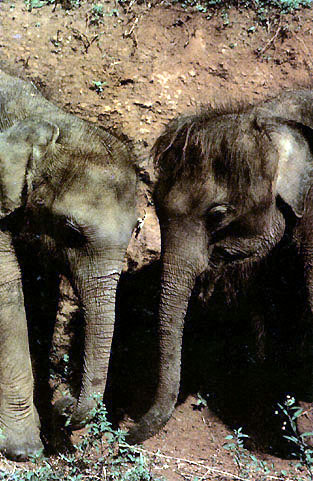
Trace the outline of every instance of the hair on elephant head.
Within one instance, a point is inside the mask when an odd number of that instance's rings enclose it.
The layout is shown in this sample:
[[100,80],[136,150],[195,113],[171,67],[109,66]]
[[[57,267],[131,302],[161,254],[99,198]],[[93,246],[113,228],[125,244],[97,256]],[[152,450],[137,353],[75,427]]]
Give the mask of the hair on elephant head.
[[20,269],[13,242],[22,232],[40,241],[50,253],[50,258],[57,259],[61,272],[67,274],[77,293],[84,312],[85,324],[84,358],[80,393],[78,400],[62,401],[60,405],[72,405],[70,421],[72,428],[84,426],[95,403],[95,393],[104,394],[115,318],[115,294],[127,246],[136,220],[135,197],[137,178],[134,157],[130,146],[105,130],[64,112],[45,99],[33,85],[0,71],[0,269],[1,286],[0,291],[0,427],[5,435],[0,441],[0,448],[7,456],[17,459],[24,459],[41,449],[38,417],[33,401],[33,382]]
[[[174,408],[179,391],[182,341],[184,320],[192,290],[199,276],[206,279],[206,297],[210,297],[218,280],[222,278],[230,291],[234,278],[247,279],[280,241],[289,222],[295,233],[305,220],[311,206],[308,193],[313,180],[313,156],[312,152],[313,130],[313,115],[310,124],[301,122],[303,97],[301,93],[295,92],[256,107],[219,109],[176,118],[169,123],[154,145],[153,152],[158,175],[154,196],[161,229],[162,261],[161,292],[159,310],[160,354],[159,380],[155,399],[151,408],[131,431],[130,438],[136,441],[142,440],[158,431],[168,420]],[[313,94],[310,94],[311,103],[305,105],[313,107]]]

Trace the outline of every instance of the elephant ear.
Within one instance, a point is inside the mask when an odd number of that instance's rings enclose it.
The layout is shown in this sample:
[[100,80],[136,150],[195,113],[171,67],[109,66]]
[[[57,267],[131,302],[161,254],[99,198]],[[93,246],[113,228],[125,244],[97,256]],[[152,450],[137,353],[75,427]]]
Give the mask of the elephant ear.
[[282,199],[285,203],[289,205],[296,216],[301,217],[304,211],[306,196],[313,182],[313,156],[312,152],[313,142],[313,130],[307,126],[297,122],[279,118],[272,118],[267,121],[262,120],[262,124],[274,145],[278,155],[278,159],[276,175],[274,182],[274,193]]
[[8,129],[0,133],[0,218],[1,218],[11,213],[21,205],[23,195],[30,181],[33,168],[36,167],[49,148],[54,145],[59,135],[59,128],[55,125],[45,121],[40,121],[32,119],[27,119],[18,122]]

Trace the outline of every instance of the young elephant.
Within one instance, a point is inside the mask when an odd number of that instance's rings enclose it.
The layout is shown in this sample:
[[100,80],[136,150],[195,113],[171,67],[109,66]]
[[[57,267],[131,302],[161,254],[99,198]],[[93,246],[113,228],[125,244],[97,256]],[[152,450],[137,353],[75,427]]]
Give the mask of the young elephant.
[[154,434],[167,422],[171,415],[177,400],[180,382],[181,351],[184,319],[192,290],[199,275],[206,279],[207,299],[211,295],[218,280],[227,278],[229,284],[238,277],[245,278],[255,271],[261,262],[281,240],[286,229],[292,229],[295,240],[300,244],[305,265],[311,305],[313,301],[313,248],[312,222],[313,208],[313,144],[313,93],[308,91],[287,93],[258,107],[243,109],[226,109],[222,111],[207,111],[199,115],[179,117],[170,122],[154,146],[155,164],[159,174],[154,196],[161,229],[162,249],[161,253],[162,265],[161,292],[159,311],[160,351],[159,380],[154,404],[129,434],[133,440],[140,441]]
[[14,240],[22,231],[24,237],[40,239],[59,264],[61,271],[68,275],[79,297],[85,316],[85,347],[81,391],[71,417],[72,428],[78,428],[84,424],[94,403],[93,393],[104,393],[115,317],[115,295],[125,252],[136,220],[135,203],[136,177],[134,162],[127,145],[103,129],[64,112],[45,99],[32,84],[0,72],[0,328],[0,426],[5,437],[0,442],[0,449],[13,459],[25,459],[42,448],[38,417],[33,402],[33,381],[20,269],[14,247]]

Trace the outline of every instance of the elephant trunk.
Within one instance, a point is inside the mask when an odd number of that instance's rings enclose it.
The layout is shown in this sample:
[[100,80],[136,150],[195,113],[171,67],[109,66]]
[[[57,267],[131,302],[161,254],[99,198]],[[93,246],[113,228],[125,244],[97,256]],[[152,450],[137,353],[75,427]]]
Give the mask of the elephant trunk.
[[74,270],[74,282],[80,298],[85,318],[85,342],[82,381],[80,394],[72,415],[70,424],[73,429],[79,429],[90,419],[90,412],[96,404],[96,394],[103,396],[106,384],[115,319],[115,305],[116,291],[123,263],[125,249],[116,248],[88,256],[84,256],[72,263]]
[[159,310],[160,361],[157,392],[152,407],[129,432],[128,442],[140,442],[155,434],[162,427],[166,424],[174,409],[179,394],[181,363],[181,355],[184,321],[190,297],[197,277],[207,266],[208,261],[205,229],[198,225],[193,229],[188,229],[189,233],[194,232],[191,236],[172,235],[168,232],[162,236],[162,265],[161,292]]

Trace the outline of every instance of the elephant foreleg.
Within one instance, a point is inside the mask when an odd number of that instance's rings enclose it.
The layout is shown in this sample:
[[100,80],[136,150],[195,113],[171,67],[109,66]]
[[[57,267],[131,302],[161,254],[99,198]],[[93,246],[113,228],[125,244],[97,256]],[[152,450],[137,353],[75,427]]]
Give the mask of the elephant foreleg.
[[33,377],[29,350],[27,326],[20,271],[14,251],[8,235],[1,233],[0,238],[0,363],[0,425],[1,431],[0,448],[8,457],[19,460],[27,459],[31,455],[35,454],[42,449],[42,445],[39,434],[39,420],[33,402]]

